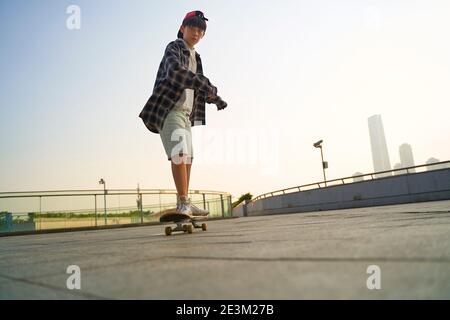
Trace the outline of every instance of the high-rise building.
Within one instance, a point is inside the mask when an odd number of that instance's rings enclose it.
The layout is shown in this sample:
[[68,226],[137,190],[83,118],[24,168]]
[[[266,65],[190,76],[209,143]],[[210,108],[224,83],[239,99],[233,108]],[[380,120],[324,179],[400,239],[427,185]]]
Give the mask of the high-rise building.
[[[405,143],[401,145],[400,144],[399,150],[401,166],[404,168],[407,167],[411,167],[415,166],[414,161],[411,145]],[[415,168],[408,171],[411,172],[415,172]]]
[[[401,163],[396,163],[393,168],[394,169],[401,169],[402,167]],[[403,173],[405,172],[399,171],[394,171],[394,175],[404,174]]]
[[[388,151],[382,122],[381,115],[374,115],[370,117],[369,116],[368,121],[369,130],[371,145],[372,155],[374,170],[375,172],[386,171],[391,170],[391,166]],[[391,175],[389,172],[388,174],[378,175],[381,176],[387,176]]]
[[359,177],[364,174],[360,172],[355,172],[357,173],[354,173],[352,177],[353,177],[353,182],[359,182],[364,181],[364,177]]
[[446,166],[441,164],[435,165],[433,164],[441,162],[439,161],[441,160],[434,158],[429,158],[426,163],[427,165],[428,163],[427,170],[427,171],[434,170],[445,169],[446,167]]
[[449,168],[450,166],[450,165],[446,164],[441,164],[433,165],[440,162],[440,160],[432,157],[426,161],[427,167],[427,171],[434,170]]

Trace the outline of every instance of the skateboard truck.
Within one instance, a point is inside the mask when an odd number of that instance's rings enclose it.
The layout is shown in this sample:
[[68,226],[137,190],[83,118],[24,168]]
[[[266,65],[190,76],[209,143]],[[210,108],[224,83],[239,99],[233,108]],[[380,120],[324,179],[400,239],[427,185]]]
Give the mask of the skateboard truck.
[[186,232],[190,234],[193,233],[194,228],[200,228],[204,231],[207,231],[207,224],[203,222],[200,226],[195,220],[191,219],[181,221],[175,223],[178,225],[174,228],[170,227],[172,226],[167,226],[165,229],[165,234],[168,236],[172,234],[172,232],[182,231],[186,233]]

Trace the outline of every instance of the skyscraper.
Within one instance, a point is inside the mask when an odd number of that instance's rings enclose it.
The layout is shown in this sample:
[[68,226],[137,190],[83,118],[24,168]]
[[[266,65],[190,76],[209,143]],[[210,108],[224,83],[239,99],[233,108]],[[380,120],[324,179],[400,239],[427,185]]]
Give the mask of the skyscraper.
[[[372,154],[373,163],[375,172],[386,171],[391,170],[391,166],[385,137],[384,130],[382,122],[381,115],[374,115],[368,118],[368,122]],[[391,175],[388,173],[379,176],[386,176]]]
[[357,177],[363,175],[361,172],[357,172],[353,174],[353,182],[359,182],[364,181],[364,178],[362,177]]
[[[396,163],[393,168],[394,169],[401,169],[402,167],[401,163]],[[395,175],[403,174],[403,172],[401,171],[395,171],[394,174]]]
[[426,161],[427,167],[427,171],[434,170],[449,168],[450,168],[450,164],[446,164],[432,165],[440,162],[440,160],[432,157]]
[[[411,145],[405,143],[401,145],[400,144],[399,150],[401,166],[404,168],[407,167],[411,167],[415,166],[414,161]],[[409,172],[415,172],[415,169],[411,169],[413,170],[409,170]]]

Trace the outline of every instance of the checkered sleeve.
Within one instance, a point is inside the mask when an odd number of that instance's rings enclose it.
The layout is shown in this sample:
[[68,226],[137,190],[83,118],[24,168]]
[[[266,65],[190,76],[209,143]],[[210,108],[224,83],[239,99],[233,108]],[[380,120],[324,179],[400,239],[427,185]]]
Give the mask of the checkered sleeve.
[[166,77],[170,82],[174,86],[184,89],[192,89],[201,91],[207,94],[211,93],[216,96],[217,92],[217,88],[211,84],[208,78],[199,73],[194,73],[189,70],[181,64],[181,59],[179,50],[175,44],[171,43],[167,46],[164,56],[164,65],[166,73]]

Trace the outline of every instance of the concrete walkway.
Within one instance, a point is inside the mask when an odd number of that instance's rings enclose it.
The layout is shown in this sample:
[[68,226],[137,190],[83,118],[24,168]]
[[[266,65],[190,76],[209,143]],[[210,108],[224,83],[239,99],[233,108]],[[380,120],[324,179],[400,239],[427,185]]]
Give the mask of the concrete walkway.
[[[164,235],[164,225],[119,229],[10,237],[0,238],[0,299],[265,299],[413,299],[450,298],[450,201],[332,211],[210,221],[208,232],[195,230],[194,234],[176,234],[169,237]],[[67,290],[66,281],[69,276],[66,272],[68,265],[78,265],[81,271],[81,289]],[[380,268],[381,289],[368,290],[367,279],[372,275],[367,273],[367,268],[373,264]]]

